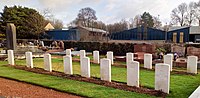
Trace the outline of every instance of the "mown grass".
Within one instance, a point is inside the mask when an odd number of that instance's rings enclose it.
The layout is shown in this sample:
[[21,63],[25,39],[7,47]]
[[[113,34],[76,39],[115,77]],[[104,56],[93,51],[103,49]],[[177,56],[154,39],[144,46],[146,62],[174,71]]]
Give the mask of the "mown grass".
[[[171,74],[170,89],[170,94],[166,97],[173,98],[187,98],[200,84],[200,76],[199,74],[194,76],[190,75]],[[154,71],[149,71],[141,69],[140,72],[140,84],[143,86],[154,89]],[[126,68],[121,68],[113,66],[112,67],[112,80],[122,82],[126,82]],[[52,59],[53,70],[55,70],[63,72],[63,62],[62,58],[58,58],[56,59]],[[91,76],[98,77],[100,77],[100,68],[98,64],[91,64]],[[73,62],[73,70],[74,74],[80,74],[80,63],[78,62]],[[43,68],[43,59],[41,58],[36,58],[38,59],[34,59],[34,66],[36,67]],[[16,60],[16,64],[19,65],[25,65],[25,60]],[[98,94],[111,94],[106,91],[107,92],[101,92],[101,90],[100,90]],[[134,97],[142,97],[140,96],[146,97],[148,96],[144,96],[142,95],[144,94],[138,95]],[[77,91],[71,90],[73,91],[68,90],[68,91],[73,92],[79,92]],[[88,93],[86,96],[90,96],[92,94]],[[121,92],[120,92],[123,96],[125,94],[122,94],[125,91]],[[82,94],[80,91],[79,95],[83,95]],[[181,70],[187,70],[183,68],[182,68]],[[85,93],[87,94],[87,92],[91,92],[93,91],[88,91]],[[0,62],[1,63],[7,64],[4,62]],[[200,70],[197,71],[200,73]],[[107,88],[103,88],[101,89],[106,89]],[[129,97],[128,95],[125,97]],[[123,63],[125,62],[120,62]],[[81,88],[79,89],[81,90]],[[76,90],[78,90],[77,88]],[[92,88],[91,90],[93,90]],[[112,96],[114,96],[113,94]],[[93,97],[95,97],[94,95]],[[123,97],[122,95],[121,97]],[[133,97],[135,96],[131,96]],[[179,69],[180,71],[180,68]]]

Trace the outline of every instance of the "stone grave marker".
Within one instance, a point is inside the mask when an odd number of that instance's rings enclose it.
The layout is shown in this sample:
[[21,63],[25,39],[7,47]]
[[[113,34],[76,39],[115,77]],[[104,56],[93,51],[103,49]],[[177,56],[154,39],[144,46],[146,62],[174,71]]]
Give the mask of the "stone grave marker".
[[90,58],[88,57],[83,57],[81,63],[81,76],[85,77],[90,78]]
[[152,69],[152,54],[144,54],[144,68],[151,69]]
[[101,80],[107,81],[111,82],[111,60],[109,59],[103,58],[105,59],[101,59],[100,62],[100,74]]
[[170,65],[168,64],[158,63],[160,64],[156,64],[155,69],[155,90],[161,90],[161,91],[169,94],[170,82]]
[[67,55],[63,57],[64,61],[63,59],[64,68],[64,72],[65,74],[69,74],[72,75],[73,73],[72,61],[72,57],[69,55]]
[[140,87],[139,86],[139,69],[140,65],[139,67],[139,62],[135,61],[129,61],[127,65],[127,85],[132,86]]
[[32,52],[27,52],[25,53],[26,57],[26,66],[32,68],[33,68],[33,61],[32,56]]
[[197,63],[198,57],[196,56],[188,56],[187,65],[187,71],[188,73],[192,73],[197,74]]
[[99,51],[93,51],[93,62],[97,64],[99,64]]

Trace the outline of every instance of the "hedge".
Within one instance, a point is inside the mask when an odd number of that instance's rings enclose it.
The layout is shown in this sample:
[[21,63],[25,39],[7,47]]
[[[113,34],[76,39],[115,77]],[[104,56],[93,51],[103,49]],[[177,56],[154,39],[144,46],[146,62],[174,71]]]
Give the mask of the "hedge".
[[[78,51],[83,49],[84,50],[88,51],[86,52],[91,52],[97,50],[101,53],[99,54],[104,54],[104,56],[107,52],[108,51],[113,51],[114,53],[114,55],[123,56],[125,56],[127,52],[133,52],[134,50],[134,44],[132,43],[113,43],[97,42],[87,42],[71,41],[63,41],[65,46],[65,49],[73,48],[77,48]],[[44,42],[45,46],[50,46],[50,44],[54,41],[49,41],[45,40]]]

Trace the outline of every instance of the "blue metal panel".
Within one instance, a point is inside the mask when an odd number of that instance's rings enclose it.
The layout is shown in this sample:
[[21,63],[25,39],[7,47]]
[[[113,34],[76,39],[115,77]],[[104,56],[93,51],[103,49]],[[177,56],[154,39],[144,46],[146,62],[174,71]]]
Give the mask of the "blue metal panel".
[[[134,28],[129,30],[125,30],[120,32],[113,33],[111,36],[111,39],[116,40],[143,40],[145,30],[144,27],[140,27],[142,28]],[[165,40],[165,31],[160,30],[151,28],[147,28],[147,39],[145,40]]]
[[182,31],[184,35],[183,39],[185,40],[182,42],[189,42],[189,27],[184,28],[180,29],[179,29],[171,31],[170,30],[167,34],[167,40],[172,41],[173,41],[173,33],[177,33],[177,37],[176,40],[177,38],[177,43],[179,43],[180,39],[180,34]]
[[79,40],[80,39],[79,34],[80,33],[76,31],[76,29],[72,29],[68,30],[56,30],[46,31],[46,32],[50,37],[51,35],[51,39],[56,40]]

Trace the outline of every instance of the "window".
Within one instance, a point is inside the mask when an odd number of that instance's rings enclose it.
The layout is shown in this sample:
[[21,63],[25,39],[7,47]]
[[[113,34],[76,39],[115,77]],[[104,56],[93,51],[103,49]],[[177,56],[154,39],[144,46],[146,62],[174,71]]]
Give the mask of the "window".
[[175,31],[173,34],[173,42],[176,43],[177,39],[177,33]]
[[180,32],[180,38],[179,42],[182,43],[183,43],[184,39],[184,33],[182,32]]

